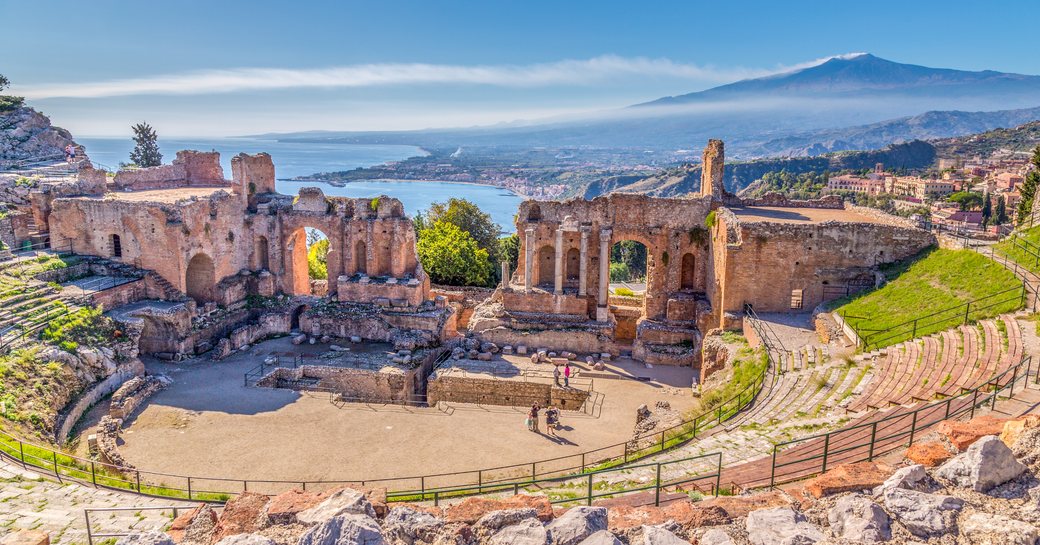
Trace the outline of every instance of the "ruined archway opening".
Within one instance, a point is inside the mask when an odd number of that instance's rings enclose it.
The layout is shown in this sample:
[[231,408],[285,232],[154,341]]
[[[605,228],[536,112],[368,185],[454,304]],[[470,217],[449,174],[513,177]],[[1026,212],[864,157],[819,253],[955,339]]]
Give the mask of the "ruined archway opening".
[[323,231],[315,228],[307,227],[297,229],[290,238],[287,250],[292,260],[292,279],[293,293],[297,295],[307,295],[324,296],[328,294],[329,288],[329,260],[332,253],[330,239]]
[[609,306],[615,322],[614,338],[617,342],[631,342],[636,338],[638,321],[645,316],[645,297],[648,268],[648,253],[645,244],[631,240],[623,240],[615,243],[611,249],[609,270],[610,276],[610,289]]
[[537,250],[535,271],[537,274],[534,280],[534,284],[544,289],[551,290],[554,288],[555,280],[555,248],[551,245],[546,245]]
[[199,253],[192,257],[188,264],[185,275],[185,291],[187,295],[199,303],[206,303],[214,300],[215,282],[215,267],[212,258],[204,253]]
[[691,291],[695,290],[696,286],[696,278],[695,259],[693,253],[686,253],[682,255],[680,281],[680,287],[682,290]]
[[254,270],[269,270],[269,242],[267,238],[263,236],[258,236],[255,241],[254,256]]

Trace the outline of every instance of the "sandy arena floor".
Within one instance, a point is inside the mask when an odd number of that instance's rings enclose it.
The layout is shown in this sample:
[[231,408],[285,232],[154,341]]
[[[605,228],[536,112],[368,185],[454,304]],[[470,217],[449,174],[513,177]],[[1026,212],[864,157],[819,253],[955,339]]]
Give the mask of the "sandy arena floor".
[[[239,479],[316,480],[361,480],[470,470],[514,464],[572,454],[618,443],[630,438],[638,405],[667,399],[675,409],[684,410],[695,404],[688,390],[693,370],[662,367],[647,370],[641,364],[618,362],[612,371],[602,372],[593,385],[604,397],[598,416],[564,412],[559,439],[529,432],[524,425],[526,409],[455,404],[448,410],[387,405],[331,404],[328,394],[244,387],[242,374],[272,352],[282,353],[294,349],[287,339],[275,339],[218,363],[204,358],[180,363],[147,362],[150,371],[164,373],[174,379],[174,385],[156,395],[124,428],[121,453],[140,469],[174,474]],[[649,377],[654,380],[610,379],[605,376]],[[321,351],[325,348],[306,346],[305,351]]]

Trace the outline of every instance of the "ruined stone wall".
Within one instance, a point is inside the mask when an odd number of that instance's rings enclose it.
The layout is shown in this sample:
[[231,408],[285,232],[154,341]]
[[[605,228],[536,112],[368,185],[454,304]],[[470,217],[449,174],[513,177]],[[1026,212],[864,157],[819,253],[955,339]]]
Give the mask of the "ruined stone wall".
[[740,199],[739,204],[743,206],[786,207],[823,209],[843,209],[845,206],[843,198],[838,195],[828,195],[818,199],[804,200],[796,200],[790,199],[782,193],[776,192],[770,192],[758,198],[751,199],[749,198]]
[[703,152],[702,161],[702,166],[701,195],[710,196],[717,200],[723,198],[726,193],[724,185],[724,144],[722,140],[711,139],[708,143]]
[[[550,293],[554,292],[555,263],[545,264],[546,259],[553,260],[556,253],[557,231],[562,229],[560,254],[564,261],[562,268],[564,296],[580,297],[585,300],[590,318],[596,318],[595,309],[607,301],[600,301],[600,277],[602,242],[606,243],[606,260],[614,243],[630,240],[644,244],[648,251],[648,268],[646,312],[651,319],[664,319],[668,294],[682,290],[682,269],[685,253],[692,256],[694,281],[689,291],[703,291],[706,283],[707,236],[704,230],[704,220],[711,208],[710,198],[665,199],[625,194],[612,194],[591,200],[574,199],[562,202],[526,201],[520,206],[516,228],[520,236],[520,263],[511,282],[511,290],[522,293],[527,275],[526,258],[529,245],[533,250],[532,283],[538,290]],[[583,232],[586,241],[585,296],[578,295],[581,279],[573,273],[580,270],[568,256],[580,251]],[[513,298],[513,304],[522,304],[523,298]],[[567,304],[568,312],[580,305]],[[553,308],[558,305],[549,305],[542,308]]]
[[801,310],[807,312],[824,300],[827,285],[840,288],[853,281],[873,282],[873,269],[876,265],[907,259],[935,242],[935,238],[926,231],[888,224],[855,222],[789,223],[755,222],[730,224],[735,218],[730,214],[719,214],[720,221],[719,230],[734,228],[738,234],[737,241],[725,244],[725,263],[715,271],[719,277],[721,297],[713,303],[724,312],[740,313],[745,302],[752,303],[759,312],[790,312],[794,290],[801,290]]
[[189,150],[177,151],[177,155],[171,164],[153,167],[122,170],[116,173],[113,183],[115,190],[131,191],[191,186],[227,185],[219,159],[219,152],[204,152]]
[[271,388],[288,387],[285,381],[317,381],[314,386],[324,391],[329,391],[338,394],[347,401],[366,401],[384,403],[405,403],[414,400],[414,375],[420,369],[403,370],[395,368],[386,368],[378,371],[349,368],[314,365],[304,365],[296,368],[277,368],[257,382],[258,386]]
[[487,378],[454,376],[450,375],[444,376],[435,373],[429,380],[427,388],[427,402],[431,405],[441,402],[472,403],[477,404],[522,407],[530,407],[536,403],[543,408],[551,404],[565,410],[578,410],[588,396],[588,392],[574,388],[560,388],[551,384]]

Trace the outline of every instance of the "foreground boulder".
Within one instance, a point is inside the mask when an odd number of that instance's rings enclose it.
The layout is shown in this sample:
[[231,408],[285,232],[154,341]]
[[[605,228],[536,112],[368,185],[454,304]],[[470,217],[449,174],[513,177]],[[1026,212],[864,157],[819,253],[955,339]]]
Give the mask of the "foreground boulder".
[[961,531],[973,544],[1014,545],[1035,545],[1040,539],[1040,531],[1035,526],[1025,522],[1013,520],[1003,516],[984,513],[974,513],[964,519],[961,526]]
[[301,512],[311,508],[321,503],[325,496],[320,493],[293,489],[273,497],[267,505],[267,516],[271,524],[280,525],[297,523],[297,515]]
[[734,540],[725,531],[716,528],[712,528],[703,533],[697,541],[698,545],[734,545]]
[[844,492],[865,490],[872,489],[882,484],[895,471],[891,466],[878,462],[861,462],[840,465],[806,482],[804,487],[806,491],[816,498]]
[[954,454],[949,451],[945,445],[938,441],[930,441],[926,442],[915,443],[908,448],[904,456],[913,463],[922,465],[925,467],[934,467],[939,465],[948,460]]
[[528,519],[533,519],[537,521],[537,513],[534,509],[528,508],[522,508],[520,509],[512,509],[492,512],[485,515],[478,520],[472,527],[473,532],[479,537],[491,536],[502,529],[519,523]]
[[388,542],[394,545],[411,545],[433,543],[440,534],[444,526],[444,521],[426,512],[418,510],[410,506],[391,507],[383,522],[383,535]]
[[477,497],[468,498],[459,503],[451,505],[444,510],[444,517],[447,522],[459,522],[467,524],[474,524],[482,517],[491,512],[511,509],[526,508],[531,508],[536,511],[540,520],[547,522],[553,519],[553,509],[548,497],[519,494],[502,500]]
[[818,528],[807,522],[805,516],[791,508],[785,507],[780,507],[755,511],[749,514],[746,520],[746,528],[749,539],[754,545],[807,545],[825,539],[824,535]]
[[828,520],[834,537],[856,541],[872,543],[891,539],[890,517],[878,504],[866,497],[862,496],[851,495],[839,499],[835,505],[828,513]]
[[897,488],[920,491],[929,491],[935,488],[938,484],[928,474],[924,466],[920,464],[913,465],[901,468],[874,490],[874,496],[883,496],[886,491],[895,488]]
[[176,518],[171,524],[167,532],[174,542],[182,544],[195,544],[208,545],[212,541],[218,518],[216,512],[207,504],[203,504]]
[[996,436],[989,436],[981,439],[970,446],[967,451],[955,457],[944,464],[937,470],[936,475],[961,487],[970,488],[978,492],[985,492],[999,485],[1016,478],[1026,471],[1026,466],[1016,460],[1011,450]]
[[384,540],[381,531],[376,521],[369,516],[357,514],[343,514],[329,519],[314,527],[302,535],[297,545],[384,545]]
[[610,532],[605,530],[597,531],[581,542],[580,545],[624,545],[615,535]]
[[1035,414],[1031,414],[1006,422],[999,436],[1002,442],[1011,449],[1018,440],[1027,430],[1040,427],[1040,415]]
[[269,538],[258,534],[242,533],[228,536],[218,541],[215,545],[277,545],[276,542]]
[[558,518],[552,521],[547,527],[549,542],[553,545],[576,545],[598,531],[607,530],[607,509],[602,507],[583,507],[573,507]]
[[679,537],[672,532],[660,526],[645,526],[643,529],[643,545],[689,545],[689,542]]
[[659,525],[671,522],[679,527],[674,531],[681,537],[689,539],[691,531],[701,527],[728,524],[732,520],[726,510],[716,505],[702,506],[702,502],[676,501],[662,507],[648,506],[635,507],[624,505],[613,506],[608,508],[609,531],[625,539],[631,543],[643,526]]
[[346,514],[359,514],[374,518],[376,514],[372,505],[363,493],[349,488],[344,488],[334,492],[315,506],[298,513],[296,517],[299,522],[310,524],[317,524],[336,516]]
[[128,535],[120,538],[115,545],[174,545],[174,542],[169,535],[158,531],[148,532]]
[[256,532],[266,526],[267,520],[265,509],[270,500],[268,496],[254,493],[246,492],[227,501],[214,530],[213,541],[220,541],[227,537]]
[[488,542],[492,545],[545,545],[548,541],[548,533],[544,525],[536,518],[532,516],[512,525],[507,526],[493,535]]
[[964,504],[963,500],[951,496],[937,495],[899,488],[888,489],[884,494],[884,503],[887,510],[915,536],[926,538],[956,531],[956,519]]
[[937,427],[938,434],[951,444],[955,448],[962,453],[972,444],[983,437],[991,435],[997,435],[1001,433],[1007,419],[987,415],[977,417],[967,421],[947,420],[940,423]]

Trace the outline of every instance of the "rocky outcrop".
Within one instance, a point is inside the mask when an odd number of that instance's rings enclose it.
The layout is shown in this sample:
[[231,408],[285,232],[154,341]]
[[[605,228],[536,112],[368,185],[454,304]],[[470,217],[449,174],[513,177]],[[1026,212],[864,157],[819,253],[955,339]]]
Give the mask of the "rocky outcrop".
[[939,468],[936,476],[950,481],[961,487],[971,488],[979,492],[985,492],[1012,479],[1016,478],[1026,471],[1026,466],[1015,459],[1011,450],[996,436],[987,436],[972,444],[966,452],[955,457]]
[[52,125],[48,117],[30,107],[21,107],[9,112],[0,112],[0,167],[19,161],[38,158],[63,159],[65,146],[75,144],[70,133],[66,130]]

